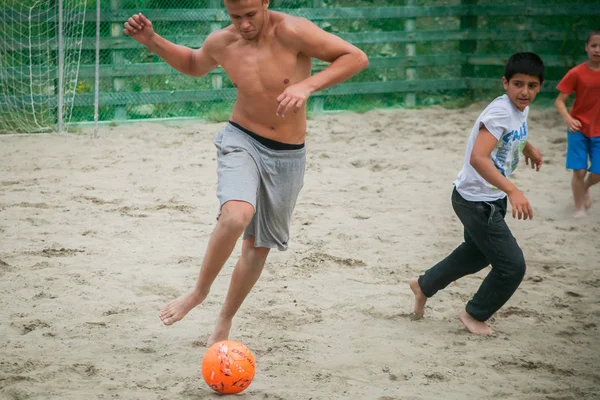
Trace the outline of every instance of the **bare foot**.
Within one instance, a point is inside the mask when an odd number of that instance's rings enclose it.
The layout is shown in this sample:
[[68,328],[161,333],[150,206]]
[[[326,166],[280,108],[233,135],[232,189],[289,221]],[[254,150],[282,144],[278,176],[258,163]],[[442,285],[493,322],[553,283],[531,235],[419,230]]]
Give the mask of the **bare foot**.
[[192,291],[173,300],[162,307],[160,311],[160,318],[165,325],[171,325],[180,320],[192,309],[202,303],[202,301],[206,298],[206,294],[199,294],[197,291],[193,290]]
[[574,217],[576,219],[582,219],[587,217],[587,213],[586,213],[585,209],[583,210],[579,210],[575,212]]
[[232,323],[231,321],[223,321],[219,320],[216,325],[214,330],[210,337],[208,338],[206,347],[210,347],[215,343],[225,340],[228,340],[231,327]]
[[459,318],[464,325],[471,333],[478,334],[493,334],[494,332],[486,323],[479,321],[475,319],[469,314],[464,310],[459,314]]
[[418,278],[412,278],[409,283],[411,289],[415,296],[414,315],[415,319],[419,319],[423,317],[424,313],[424,307],[427,301],[427,297],[423,293],[418,283]]
[[586,192],[585,198],[584,201],[584,206],[586,210],[590,208],[592,205],[592,201],[589,188],[588,189]]

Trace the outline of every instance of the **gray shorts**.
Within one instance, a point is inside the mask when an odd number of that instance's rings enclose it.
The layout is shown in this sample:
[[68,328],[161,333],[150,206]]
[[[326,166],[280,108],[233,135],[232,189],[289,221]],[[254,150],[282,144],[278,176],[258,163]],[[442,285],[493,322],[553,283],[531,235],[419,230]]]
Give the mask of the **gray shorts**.
[[305,147],[289,150],[274,150],[262,144],[247,133],[228,123],[224,130],[217,134],[214,141],[217,148],[218,178],[217,196],[220,203],[219,215],[222,206],[229,201],[234,200],[248,202],[254,207],[255,215],[243,234],[244,239],[250,236],[255,236],[255,247],[277,248],[282,251],[287,249],[289,239],[292,214],[300,191],[303,185],[306,156]]

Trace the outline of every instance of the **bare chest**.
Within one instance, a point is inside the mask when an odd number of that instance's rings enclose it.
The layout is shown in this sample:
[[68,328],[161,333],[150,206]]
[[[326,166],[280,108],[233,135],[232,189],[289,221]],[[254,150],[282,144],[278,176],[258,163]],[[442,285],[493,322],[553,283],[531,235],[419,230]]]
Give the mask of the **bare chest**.
[[[240,92],[257,95],[261,94],[266,95],[273,93],[280,94],[288,86],[304,79],[310,74],[310,59],[305,60],[296,53],[286,50],[276,44],[268,46],[254,47],[239,45],[231,46],[223,55],[223,59],[220,63],[230,78],[234,85]],[[308,61],[308,70],[305,66]]]

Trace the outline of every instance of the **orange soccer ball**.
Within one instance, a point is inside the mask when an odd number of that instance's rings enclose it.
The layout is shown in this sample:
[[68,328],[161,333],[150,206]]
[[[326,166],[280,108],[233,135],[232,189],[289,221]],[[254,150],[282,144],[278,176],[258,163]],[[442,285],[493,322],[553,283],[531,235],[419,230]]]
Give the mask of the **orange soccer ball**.
[[202,374],[205,381],[215,392],[222,394],[234,394],[239,393],[246,389],[251,383],[254,377],[256,366],[254,356],[248,348],[239,342],[229,340],[225,340],[214,344],[209,348],[204,356],[202,363]]

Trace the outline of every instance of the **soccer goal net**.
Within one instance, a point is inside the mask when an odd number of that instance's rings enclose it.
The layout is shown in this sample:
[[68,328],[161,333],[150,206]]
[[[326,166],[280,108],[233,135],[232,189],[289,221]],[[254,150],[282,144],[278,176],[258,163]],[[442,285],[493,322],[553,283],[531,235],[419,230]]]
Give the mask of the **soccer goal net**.
[[0,132],[8,133],[61,131],[71,117],[77,85],[77,80],[81,54],[87,0],[0,0]]

